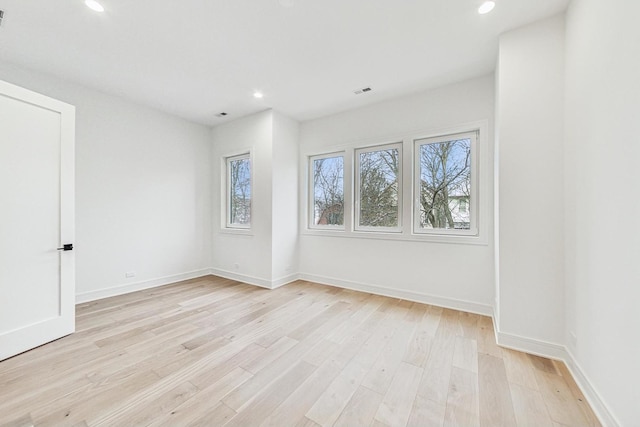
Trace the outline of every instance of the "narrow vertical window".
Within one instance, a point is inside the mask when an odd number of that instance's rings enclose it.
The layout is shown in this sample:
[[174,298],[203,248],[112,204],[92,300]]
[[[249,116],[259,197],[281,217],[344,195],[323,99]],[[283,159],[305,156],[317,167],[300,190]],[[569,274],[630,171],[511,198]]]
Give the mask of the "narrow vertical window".
[[474,192],[476,192],[475,185],[473,161],[476,137],[476,133],[465,133],[415,141],[416,171],[416,195],[415,232],[433,233],[468,234],[476,228],[475,222],[476,212]]
[[362,149],[356,150],[356,229],[364,231],[400,231],[401,205],[402,191],[400,187],[401,171],[401,144],[391,144],[386,146]]
[[236,228],[249,228],[251,223],[251,195],[252,197],[251,166],[250,156],[248,153],[242,155],[230,157],[226,159],[227,178],[227,227]]
[[337,154],[330,155],[314,156],[310,158],[310,177],[311,189],[310,224],[311,228],[315,228],[332,227],[342,229],[344,226],[344,156]]

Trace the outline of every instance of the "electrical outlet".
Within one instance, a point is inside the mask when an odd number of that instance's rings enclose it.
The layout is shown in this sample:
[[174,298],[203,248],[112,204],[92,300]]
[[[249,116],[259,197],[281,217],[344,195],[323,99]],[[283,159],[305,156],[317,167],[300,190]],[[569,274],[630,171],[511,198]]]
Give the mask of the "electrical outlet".
[[136,276],[135,272],[126,272],[125,275],[126,278],[132,278]]

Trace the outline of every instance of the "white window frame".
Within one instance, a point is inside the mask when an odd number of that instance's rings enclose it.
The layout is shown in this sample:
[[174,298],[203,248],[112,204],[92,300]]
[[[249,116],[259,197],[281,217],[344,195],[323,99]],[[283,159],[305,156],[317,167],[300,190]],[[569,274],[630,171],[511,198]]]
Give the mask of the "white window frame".
[[[354,199],[353,207],[354,211],[354,231],[359,232],[394,233],[402,233],[403,223],[403,195],[404,191],[403,180],[403,142],[400,141],[381,145],[370,146],[361,148],[354,149],[354,185],[353,189]],[[398,188],[398,199],[397,203],[398,209],[398,225],[394,227],[383,227],[361,226],[360,223],[360,154],[372,152],[388,150],[389,149],[398,149],[399,164],[397,176]]]
[[[346,165],[347,159],[344,150],[328,153],[308,156],[307,166],[308,164],[308,207],[307,205],[308,213],[307,223],[309,229],[320,230],[343,231],[346,229],[347,217],[349,213],[349,206],[347,206],[345,197],[347,192]],[[343,163],[343,210],[343,225],[323,225],[315,224],[315,201],[314,164],[315,160],[331,158],[335,158],[336,157],[342,157]]]
[[[224,157],[225,173],[225,187],[224,193],[225,195],[224,208],[225,228],[232,230],[250,230],[253,219],[254,184],[253,173],[253,164],[251,152],[245,152],[240,154],[232,155]],[[251,203],[250,210],[250,219],[248,224],[239,224],[230,222],[231,218],[231,169],[230,165],[232,161],[237,161],[240,160],[249,160],[250,170],[250,188],[251,194],[250,199]]]
[[[479,184],[478,175],[478,148],[479,130],[474,131],[454,133],[439,136],[424,138],[415,138],[413,142],[414,171],[413,190],[414,197],[413,210],[413,233],[417,235],[458,236],[478,236],[478,210],[479,206],[478,201]],[[471,188],[470,199],[467,208],[470,213],[470,229],[430,229],[420,227],[420,178],[421,174],[420,155],[420,146],[425,145],[463,139],[469,139],[471,144],[471,159],[470,163],[471,173]]]

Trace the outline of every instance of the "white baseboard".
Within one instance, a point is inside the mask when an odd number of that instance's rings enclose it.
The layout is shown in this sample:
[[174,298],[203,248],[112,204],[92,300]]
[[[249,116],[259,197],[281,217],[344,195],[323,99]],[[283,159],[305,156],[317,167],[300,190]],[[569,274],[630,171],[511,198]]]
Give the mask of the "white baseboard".
[[300,279],[300,275],[298,273],[294,273],[280,278],[272,280],[271,285],[271,289],[275,289],[282,286]]
[[272,285],[271,280],[243,274],[216,268],[210,268],[210,274],[221,277],[265,288],[272,289]]
[[492,316],[493,310],[491,306],[457,299],[442,297],[405,290],[389,288],[377,285],[373,285],[350,281],[334,278],[311,274],[301,273],[299,276],[300,279],[321,284],[339,287],[359,291],[422,303],[489,316]]
[[297,273],[282,277],[277,279],[271,280],[238,273],[216,268],[209,268],[210,274],[233,280],[269,289],[274,289],[299,279],[299,275]]
[[143,281],[127,284],[76,294],[76,304],[87,302],[120,295],[173,283],[205,276],[211,274],[210,269],[206,268],[189,272]]
[[496,341],[498,345],[504,347],[552,359],[564,361],[567,354],[565,346],[558,344],[507,333],[501,332],[498,329],[494,321],[494,328],[496,332]]
[[600,395],[593,386],[593,384],[575,359],[571,351],[567,349],[565,362],[574,379],[601,423],[604,427],[617,427],[622,426],[613,415],[607,404],[603,401]]
[[498,330],[497,325],[494,320],[494,326],[496,334],[496,342],[500,346],[564,362],[572,375],[576,383],[601,423],[604,427],[617,427],[621,425],[615,418],[594,387],[570,351],[563,345],[548,342],[502,332]]

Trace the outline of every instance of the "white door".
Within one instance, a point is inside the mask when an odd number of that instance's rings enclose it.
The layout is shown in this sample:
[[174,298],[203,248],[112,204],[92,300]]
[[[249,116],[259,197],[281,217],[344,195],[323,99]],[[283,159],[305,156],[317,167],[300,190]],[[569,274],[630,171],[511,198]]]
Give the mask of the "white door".
[[5,82],[0,81],[0,361],[7,358],[74,332],[75,326],[75,279],[73,250],[57,250],[67,244],[74,244],[74,167],[75,107]]

